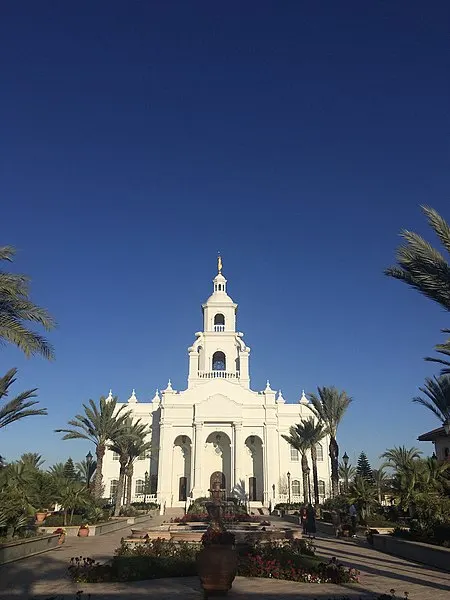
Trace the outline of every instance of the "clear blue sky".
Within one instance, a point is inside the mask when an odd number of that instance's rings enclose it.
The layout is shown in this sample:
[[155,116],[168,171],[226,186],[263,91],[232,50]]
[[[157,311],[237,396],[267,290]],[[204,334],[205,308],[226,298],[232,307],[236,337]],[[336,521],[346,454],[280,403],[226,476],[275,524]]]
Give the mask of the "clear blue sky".
[[53,312],[60,326],[50,337],[58,356],[54,363],[25,358],[15,348],[1,348],[1,372],[15,365],[20,369],[15,392],[36,386],[50,416],[25,420],[1,431],[1,453],[12,459],[23,451],[39,451],[51,462],[84,456],[89,447],[81,442],[63,442],[52,432],[79,411],[82,402],[112,391],[125,400],[135,386],[139,399],[148,401],[171,377],[175,388],[184,388],[187,372],[187,349],[201,325],[200,303],[210,294],[217,250],[221,249],[230,294],[239,304],[239,327],[251,349],[252,388],[263,389],[267,378],[290,402],[319,385],[337,385],[355,398],[339,433],[340,448],[354,458],[363,448],[373,461],[385,448],[397,444],[415,445],[418,434],[439,425],[432,415],[410,401],[425,378],[437,370],[422,360],[442,338],[439,328],[449,326],[448,314],[400,283],[386,278],[382,270],[392,262],[402,226],[430,235],[418,205],[427,202],[449,218],[449,2],[265,2],[134,2],[61,2],[5,0],[0,9],[1,90],[0,95],[0,189],[3,244],[15,245],[20,251],[12,269],[31,274],[33,299]]

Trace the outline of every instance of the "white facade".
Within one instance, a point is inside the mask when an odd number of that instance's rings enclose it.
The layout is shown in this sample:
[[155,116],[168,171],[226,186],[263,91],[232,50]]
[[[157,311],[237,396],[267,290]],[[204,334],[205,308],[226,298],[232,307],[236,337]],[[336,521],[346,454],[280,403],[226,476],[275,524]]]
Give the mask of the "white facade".
[[[156,394],[151,403],[139,403],[134,392],[128,401],[128,407],[135,416],[152,427],[152,454],[134,461],[133,500],[142,500],[146,472],[151,493],[155,493],[160,507],[184,507],[194,498],[208,496],[213,481],[218,481],[228,495],[239,495],[253,506],[271,506],[281,501],[301,501],[303,497],[300,457],[280,435],[289,433],[289,427],[313,415],[307,406],[308,401],[303,393],[297,403],[286,403],[281,393],[271,389],[269,381],[263,391],[257,392],[250,389],[249,357],[251,349],[244,343],[243,334],[236,329],[236,305],[227,293],[227,282],[221,271],[221,262],[219,258],[219,272],[213,281],[213,293],[203,305],[203,330],[195,334],[195,343],[188,349],[189,369],[187,390],[179,391],[173,390],[170,381],[165,390]],[[330,466],[328,458],[328,439],[324,438],[318,448],[318,475],[321,500],[330,494]],[[108,450],[104,462],[105,496],[113,495],[119,472],[119,461]],[[311,474],[311,492],[313,495],[313,483]],[[287,487],[290,479],[290,495]]]

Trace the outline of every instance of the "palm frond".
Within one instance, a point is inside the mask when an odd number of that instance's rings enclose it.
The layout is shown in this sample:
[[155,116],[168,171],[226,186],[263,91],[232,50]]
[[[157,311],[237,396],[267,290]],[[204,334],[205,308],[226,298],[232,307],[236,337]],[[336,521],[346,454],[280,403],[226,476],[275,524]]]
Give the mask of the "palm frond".
[[[0,429],[14,422],[30,416],[46,415],[48,411],[44,408],[39,409],[31,408],[40,402],[31,399],[36,397],[37,388],[21,393],[11,400],[0,407]],[[8,395],[10,387],[14,384],[16,380],[15,376],[18,369],[10,369],[5,376],[0,378],[0,400]]]
[[441,375],[440,377],[426,378],[424,386],[418,389],[428,398],[423,398],[419,396],[413,398],[413,402],[420,404],[428,409],[442,422],[450,421],[450,375]]
[[[385,270],[385,274],[396,279],[403,281],[424,295],[443,306],[446,310],[450,310],[450,266],[442,254],[419,235],[404,229],[401,234],[405,240],[406,244],[399,247],[397,251],[397,260],[398,266],[394,266]],[[422,208],[428,219],[429,223],[436,233],[448,252],[450,242],[448,234],[449,227],[443,218],[435,211],[427,206]]]

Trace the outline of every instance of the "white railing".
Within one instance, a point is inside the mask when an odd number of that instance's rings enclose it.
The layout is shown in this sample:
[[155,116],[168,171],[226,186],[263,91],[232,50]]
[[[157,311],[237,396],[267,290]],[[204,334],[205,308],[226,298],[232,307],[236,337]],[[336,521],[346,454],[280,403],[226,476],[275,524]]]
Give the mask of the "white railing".
[[215,326],[214,324],[214,331],[217,332],[224,332],[225,330],[225,325],[220,324],[216,324]]
[[234,373],[221,370],[214,370],[212,371],[198,371],[198,377],[204,379],[202,378],[209,379],[221,378],[228,379],[239,379],[241,373],[238,371]]

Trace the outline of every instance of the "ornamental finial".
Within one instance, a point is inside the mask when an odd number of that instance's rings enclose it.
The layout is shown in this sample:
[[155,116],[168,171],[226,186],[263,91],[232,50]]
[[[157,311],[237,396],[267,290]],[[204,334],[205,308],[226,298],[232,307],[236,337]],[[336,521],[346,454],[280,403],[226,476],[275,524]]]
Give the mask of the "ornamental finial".
[[223,266],[222,261],[222,259],[220,253],[218,254],[217,265],[218,269],[218,273],[221,274]]

